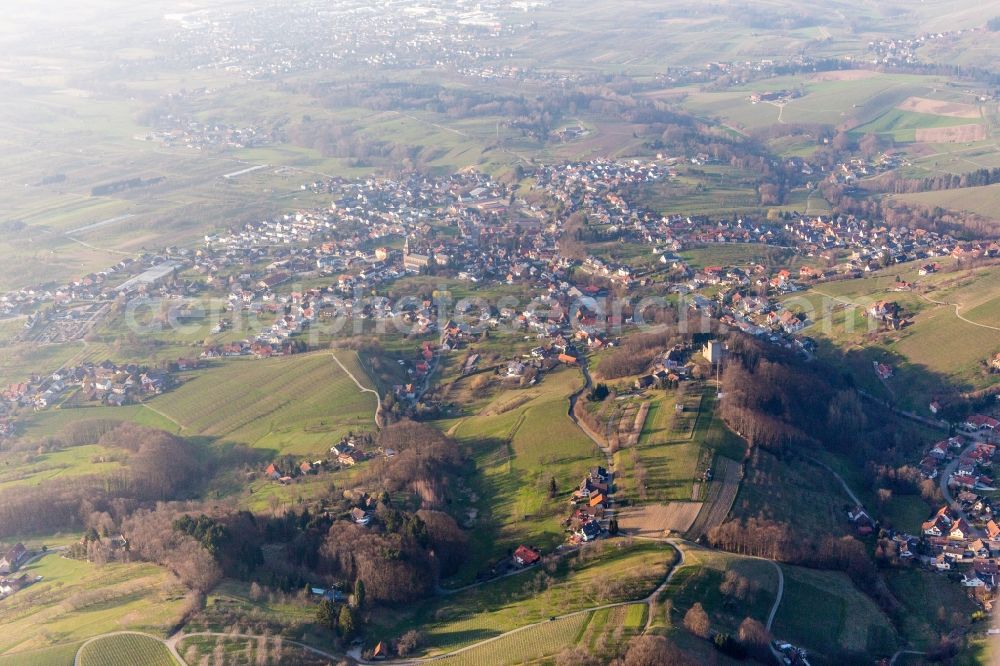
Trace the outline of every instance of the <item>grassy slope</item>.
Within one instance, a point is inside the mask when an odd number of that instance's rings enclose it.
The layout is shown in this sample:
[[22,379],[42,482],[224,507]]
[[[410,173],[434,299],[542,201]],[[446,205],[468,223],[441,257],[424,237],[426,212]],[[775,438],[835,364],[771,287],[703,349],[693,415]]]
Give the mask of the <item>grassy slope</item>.
[[[180,387],[150,401],[148,406],[180,424],[184,435],[203,435],[287,453],[304,454],[323,452],[349,430],[363,430],[372,426],[376,399],[371,393],[362,393],[326,351],[311,354],[266,360],[238,359],[195,374]],[[337,353],[349,358],[350,351]]]
[[[630,545],[624,539],[597,543],[587,548],[589,557],[582,561],[575,555],[560,561],[550,572],[537,570],[489,583],[448,596],[439,597],[396,612],[395,617],[387,617],[369,629],[373,639],[400,635],[410,628],[419,627],[426,635],[425,646],[430,655],[456,649],[553,616],[614,602],[642,599],[654,590],[665,577],[677,554],[671,547],[652,543],[637,543]],[[605,597],[604,585],[620,583],[620,589]]]
[[[843,650],[881,655],[891,655],[897,647],[897,639],[890,621],[871,599],[855,588],[846,574],[787,566],[782,566],[785,579],[784,597],[775,619],[774,630],[775,635],[827,655]],[[822,627],[824,631],[817,631],[817,627]]]
[[[522,395],[531,397],[514,409],[491,416],[474,415],[466,418],[454,427],[452,436],[469,446],[480,472],[471,484],[479,497],[480,523],[486,528],[477,530],[469,560],[479,566],[523,542],[549,550],[563,539],[562,521],[570,511],[566,503],[571,488],[575,486],[590,467],[603,461],[594,445],[568,417],[568,396],[583,384],[579,371],[562,369],[548,374],[535,388],[502,392],[492,403],[500,404]],[[549,482],[554,475],[560,494],[555,500],[548,497]]]
[[[749,616],[765,623],[777,590],[778,579],[777,572],[770,563],[720,551],[711,550],[690,544],[684,544],[685,566],[678,570],[667,587],[665,596],[671,600],[673,605],[670,620],[671,626],[680,626],[685,614],[694,603],[702,603],[709,615],[714,630],[734,633],[745,617]],[[757,591],[742,600],[724,596],[718,589],[727,571],[733,571],[755,582],[757,586]]]
[[1000,215],[1000,184],[994,184],[985,186],[908,194],[894,195],[893,198],[927,207],[939,207],[952,210],[968,211],[987,217],[994,218]]
[[632,636],[641,631],[645,623],[647,608],[646,604],[637,603],[631,605],[585,613],[537,625],[517,633],[442,660],[448,666],[478,666],[482,664],[509,666],[556,654],[575,645],[585,649],[591,655],[601,655],[615,652]]
[[[819,353],[835,363],[850,367],[859,386],[883,397],[891,396],[873,374],[872,360],[890,361],[896,374],[887,382],[899,404],[926,414],[928,402],[949,384],[961,390],[976,390],[995,383],[998,376],[982,373],[980,364],[1000,348],[1000,332],[971,324],[956,318],[953,305],[937,306],[912,293],[889,291],[896,277],[913,282],[931,299],[959,305],[962,316],[974,322],[989,324],[1000,314],[1000,268],[992,267],[954,273],[943,273],[922,277],[917,276],[918,262],[889,268],[861,279],[821,285],[785,301],[794,309],[812,308],[818,324],[806,329],[806,333],[822,340]],[[912,325],[902,331],[872,336],[868,330],[868,321],[859,315],[867,304],[880,299],[896,301],[914,315]],[[859,305],[851,322],[853,331],[845,327],[846,317],[843,311],[834,311],[829,328],[822,324],[822,302],[831,297],[849,301]]]
[[0,606],[0,623],[6,628],[0,639],[0,652],[33,650],[49,645],[76,641],[102,633],[127,629],[162,634],[180,618],[184,590],[175,584],[164,570],[150,564],[108,564],[102,567],[50,554],[23,570],[31,576],[43,576],[42,581],[20,592]]
[[26,652],[8,654],[0,656],[0,666],[73,666],[77,652],[82,643],[69,643]]
[[[895,634],[888,619],[867,596],[858,591],[844,574],[781,565],[785,580],[784,594],[775,621],[773,633],[776,637],[793,641],[819,653],[847,650],[875,649],[885,645],[895,645]],[[672,578],[665,595],[673,604],[670,624],[679,627],[687,610],[696,602],[701,603],[708,613],[714,630],[733,634],[746,616],[765,622],[773,605],[778,579],[774,566],[769,562],[685,544],[685,565]],[[719,588],[727,571],[734,571],[756,583],[756,590],[742,600],[724,595]]]
[[964,588],[944,576],[908,569],[894,569],[888,571],[885,578],[890,590],[904,607],[901,629],[916,649],[925,649],[934,645],[946,628],[941,618],[958,615],[961,625],[967,624],[969,616],[977,607],[966,595]]
[[259,639],[227,638],[212,636],[199,636],[184,639],[178,643],[178,651],[189,664],[197,664],[204,660],[212,660],[220,644],[227,663],[233,666],[249,666],[259,663],[266,663],[270,657],[272,663],[286,663],[301,666],[328,666],[331,662],[327,659],[298,647],[284,643],[280,644],[274,639],[267,641],[265,650],[261,650],[262,643]]

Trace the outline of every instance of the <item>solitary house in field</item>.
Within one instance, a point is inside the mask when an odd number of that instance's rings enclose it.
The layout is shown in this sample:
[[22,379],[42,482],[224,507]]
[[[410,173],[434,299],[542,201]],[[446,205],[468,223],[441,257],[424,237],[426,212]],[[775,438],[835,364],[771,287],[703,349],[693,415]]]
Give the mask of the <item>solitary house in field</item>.
[[536,551],[526,546],[522,545],[515,550],[513,556],[514,563],[520,566],[530,566],[536,563],[540,560],[540,554]]

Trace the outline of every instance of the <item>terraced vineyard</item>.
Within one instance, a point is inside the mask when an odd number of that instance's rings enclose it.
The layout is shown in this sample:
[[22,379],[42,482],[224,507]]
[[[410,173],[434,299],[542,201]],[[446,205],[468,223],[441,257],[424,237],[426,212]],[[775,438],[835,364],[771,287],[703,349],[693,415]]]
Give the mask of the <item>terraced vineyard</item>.
[[162,642],[152,637],[139,634],[120,634],[99,639],[85,645],[80,651],[77,659],[80,666],[132,666],[139,664],[146,666],[176,666],[176,661]]

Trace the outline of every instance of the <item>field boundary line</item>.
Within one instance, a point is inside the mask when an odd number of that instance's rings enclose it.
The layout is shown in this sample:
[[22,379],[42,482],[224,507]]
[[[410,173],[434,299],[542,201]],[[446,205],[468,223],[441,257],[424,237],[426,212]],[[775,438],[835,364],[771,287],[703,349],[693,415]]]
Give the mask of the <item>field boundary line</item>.
[[144,401],[141,405],[145,408],[175,424],[180,430],[186,430],[188,428],[169,415],[162,411],[153,407]]

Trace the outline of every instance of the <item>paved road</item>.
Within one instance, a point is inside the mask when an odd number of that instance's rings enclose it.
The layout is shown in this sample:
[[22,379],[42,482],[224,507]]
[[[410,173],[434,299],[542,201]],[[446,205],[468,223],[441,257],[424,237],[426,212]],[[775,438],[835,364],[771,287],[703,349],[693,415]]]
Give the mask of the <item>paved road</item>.
[[[772,565],[776,568],[778,575],[778,588],[775,601],[770,611],[766,625],[766,629],[770,632],[772,628],[773,622],[783,596],[784,586],[784,578],[783,573],[779,565],[771,560]],[[775,658],[779,664],[784,662],[782,660],[783,655],[776,649],[773,644],[769,643],[768,646],[771,653]]]
[[568,416],[587,437],[591,439],[606,457],[606,467],[609,476],[608,483],[609,490],[606,496],[606,507],[603,521],[605,530],[615,514],[614,507],[614,482],[615,477],[613,455],[610,447],[605,447],[601,441],[579,422],[574,412],[577,401],[592,385],[592,381],[585,358],[579,358],[578,362],[585,381],[584,386],[576,392],[570,395],[569,400]]
[[766,625],[767,630],[770,632],[772,628],[773,622],[783,597],[784,587],[784,578],[782,569],[776,562],[769,560],[774,567],[778,575],[778,587],[775,600],[770,611]]
[[972,523],[968,516],[953,499],[950,489],[948,485],[948,481],[960,463],[961,457],[975,449],[976,446],[979,442],[974,436],[971,442],[955,459],[951,461],[939,475],[939,483],[940,489],[947,505],[955,507],[955,512],[968,523]]

